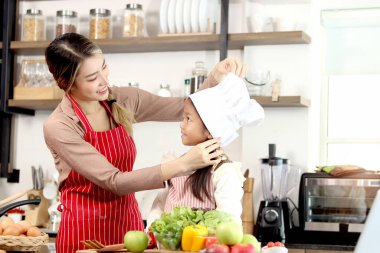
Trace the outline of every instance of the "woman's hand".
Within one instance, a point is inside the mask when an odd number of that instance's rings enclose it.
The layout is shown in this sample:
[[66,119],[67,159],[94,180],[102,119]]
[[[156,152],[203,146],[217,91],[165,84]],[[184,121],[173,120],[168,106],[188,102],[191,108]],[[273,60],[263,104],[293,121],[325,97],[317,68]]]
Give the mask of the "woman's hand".
[[241,62],[236,58],[232,57],[229,57],[224,60],[218,63],[210,73],[215,80],[219,83],[223,81],[226,75],[231,72],[240,77],[243,78],[245,77],[247,69],[247,66]]
[[172,160],[161,164],[161,172],[162,180],[164,181],[182,174],[195,170],[203,168],[207,166],[217,164],[221,161],[221,157],[224,153],[224,151],[220,149],[220,137],[215,139],[211,139],[197,145],[193,147],[185,154],[177,159]]
[[220,148],[220,138],[215,139],[211,139],[197,145],[193,147],[182,157],[185,164],[185,171],[191,171],[203,168],[210,165],[218,164],[221,160],[221,155],[225,153]]

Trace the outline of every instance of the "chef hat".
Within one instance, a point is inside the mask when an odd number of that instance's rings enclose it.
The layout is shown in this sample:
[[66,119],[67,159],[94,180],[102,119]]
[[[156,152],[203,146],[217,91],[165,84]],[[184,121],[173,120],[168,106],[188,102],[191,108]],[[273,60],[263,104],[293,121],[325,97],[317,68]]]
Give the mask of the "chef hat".
[[221,83],[214,87],[202,90],[190,95],[190,97],[197,111],[211,135],[215,138],[220,137],[222,147],[227,145],[238,137],[237,130],[244,126],[257,124],[264,119],[264,110],[256,101],[250,98],[247,89],[243,80],[230,72]]

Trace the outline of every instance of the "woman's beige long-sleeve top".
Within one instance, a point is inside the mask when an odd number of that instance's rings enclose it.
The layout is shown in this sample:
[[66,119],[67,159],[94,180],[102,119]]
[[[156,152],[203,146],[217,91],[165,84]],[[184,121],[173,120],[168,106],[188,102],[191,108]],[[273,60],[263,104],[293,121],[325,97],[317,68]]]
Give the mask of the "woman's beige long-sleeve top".
[[[160,188],[164,187],[160,165],[158,165],[125,173],[121,172],[115,167],[89,143],[84,140],[84,135],[85,131],[74,111],[70,102],[65,95],[61,102],[49,117],[44,124],[44,133],[45,141],[53,156],[56,168],[59,172],[59,184],[61,185],[68,176],[72,169],[99,186],[120,196],[132,192]],[[143,90],[130,87],[111,87],[112,93],[116,100],[134,114],[134,116],[137,122],[150,121],[173,121],[181,119],[183,108],[183,98],[166,98],[157,96]],[[216,84],[214,79],[209,77],[202,86],[202,88],[210,87]]]

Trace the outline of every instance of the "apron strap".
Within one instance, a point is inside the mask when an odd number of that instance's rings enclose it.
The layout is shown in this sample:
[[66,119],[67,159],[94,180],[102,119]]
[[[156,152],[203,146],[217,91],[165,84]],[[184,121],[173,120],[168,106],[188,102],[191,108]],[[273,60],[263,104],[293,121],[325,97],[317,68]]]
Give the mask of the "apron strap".
[[[101,101],[102,104],[105,108],[108,114],[113,121],[116,126],[118,126],[121,124],[118,124],[113,116],[112,111],[108,103],[106,102],[108,101]],[[111,127],[112,129],[112,124]]]
[[70,94],[66,94],[67,98],[70,100],[74,110],[79,119],[84,126],[87,133],[93,131],[91,126],[87,118],[77,102]]

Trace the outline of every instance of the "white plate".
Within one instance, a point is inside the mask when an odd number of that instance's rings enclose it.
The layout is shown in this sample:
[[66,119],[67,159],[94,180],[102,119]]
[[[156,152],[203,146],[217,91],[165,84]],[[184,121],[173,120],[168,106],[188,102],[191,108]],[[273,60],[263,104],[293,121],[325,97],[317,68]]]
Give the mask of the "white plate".
[[199,14],[199,4],[200,0],[192,0],[191,9],[191,24],[192,32],[195,33],[199,32],[199,18],[198,20]]
[[199,7],[199,24],[200,32],[214,32],[215,13],[217,4],[217,0],[200,0]]
[[161,32],[164,33],[168,33],[168,26],[167,17],[168,5],[170,0],[161,0],[160,9],[160,24]]
[[175,16],[176,4],[177,0],[170,0],[168,8],[167,18],[168,16],[168,25],[169,33],[174,33],[176,32],[175,25]]
[[184,32],[186,33],[190,33],[191,31],[191,8],[192,0],[184,0],[183,9],[183,20]]
[[178,0],[176,1],[175,16],[175,22],[176,32],[179,33],[183,33],[184,31],[183,20],[184,4],[184,0]]

